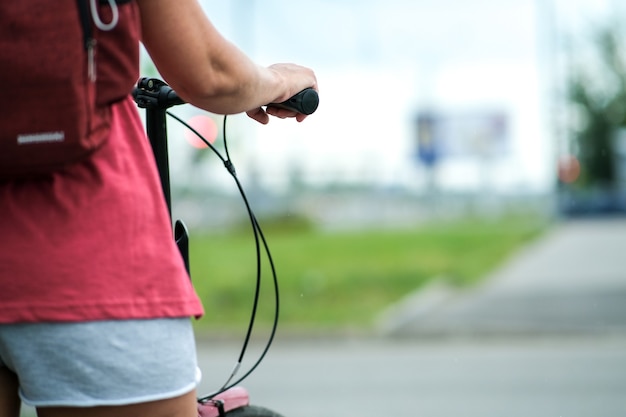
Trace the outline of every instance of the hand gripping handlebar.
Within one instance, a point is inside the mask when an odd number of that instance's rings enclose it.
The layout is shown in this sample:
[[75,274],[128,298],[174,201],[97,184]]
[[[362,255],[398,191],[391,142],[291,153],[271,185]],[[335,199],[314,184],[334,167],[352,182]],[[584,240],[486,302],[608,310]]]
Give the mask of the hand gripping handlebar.
[[270,107],[276,107],[294,111],[307,115],[309,115],[315,112],[319,103],[319,97],[317,91],[311,88],[303,90],[287,100],[280,103],[272,103],[267,106]]
[[[185,103],[165,82],[160,80],[151,78],[141,78],[132,94],[139,107],[146,108],[166,108]],[[282,108],[307,115],[313,114],[317,109],[319,102],[318,92],[311,88],[307,88],[285,101],[280,103],[271,103],[267,106]]]

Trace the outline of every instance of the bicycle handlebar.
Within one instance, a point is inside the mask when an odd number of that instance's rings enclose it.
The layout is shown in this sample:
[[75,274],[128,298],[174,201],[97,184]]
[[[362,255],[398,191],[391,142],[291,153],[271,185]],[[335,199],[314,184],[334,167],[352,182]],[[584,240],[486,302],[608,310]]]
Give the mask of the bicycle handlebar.
[[138,106],[139,107],[148,109],[152,108],[161,109],[166,109],[176,105],[185,104],[185,101],[181,99],[173,89],[163,81],[158,79],[144,77],[139,80],[132,92],[133,97]]
[[[173,106],[186,103],[177,94],[176,92],[163,81],[158,79],[144,77],[139,80],[136,87],[133,91],[133,96],[138,106],[142,108],[159,108],[166,109]],[[319,97],[317,91],[311,88],[307,88],[285,101],[280,103],[271,103],[266,106],[281,108],[304,114],[309,115],[315,112],[319,103]]]
[[317,91],[311,88],[307,88],[285,101],[280,103],[274,103],[268,104],[268,107],[275,107],[295,111],[307,115],[313,114],[316,110],[319,103],[319,97]]

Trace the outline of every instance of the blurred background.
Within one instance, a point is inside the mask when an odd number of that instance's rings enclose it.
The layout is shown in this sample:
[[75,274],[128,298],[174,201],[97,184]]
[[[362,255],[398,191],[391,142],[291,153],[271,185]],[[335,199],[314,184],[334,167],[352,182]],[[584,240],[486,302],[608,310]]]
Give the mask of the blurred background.
[[[370,326],[381,309],[436,280],[459,287],[473,286],[527,243],[546,232],[556,222],[574,218],[621,215],[626,209],[626,131],[622,128],[626,112],[626,67],[622,19],[626,16],[626,6],[616,0],[438,1],[320,1],[304,4],[276,0],[258,1],[235,0],[224,3],[201,1],[204,8],[219,30],[259,63],[294,62],[316,69],[322,99],[316,113],[301,124],[277,119],[262,127],[243,115],[229,116],[225,134],[238,175],[261,225],[267,229],[286,295],[283,319],[287,324],[339,328]],[[169,121],[174,217],[183,219],[192,230],[195,283],[211,309],[215,305],[216,325],[248,313],[238,303],[247,299],[247,284],[254,273],[254,249],[243,202],[232,179],[212,151],[198,148],[197,141],[182,125]],[[223,153],[223,119],[187,105],[172,110],[201,132]],[[159,75],[145,53],[142,61],[143,75]],[[350,296],[358,287],[359,297]]]
[[[619,1],[534,1],[414,2],[395,0],[385,3],[366,1],[359,3],[321,1],[307,5],[277,1],[231,1],[224,5],[204,0],[205,9],[219,29],[261,65],[291,60],[316,69],[322,94],[319,111],[304,124],[274,122],[268,126],[257,126],[240,116],[229,119],[228,135],[240,178],[251,195],[259,195],[258,211],[283,212],[289,208],[325,227],[418,223],[434,216],[455,217],[472,212],[499,214],[514,209],[551,215],[625,211],[626,152],[621,124],[623,117],[623,36],[619,22],[624,8]],[[175,190],[179,208],[191,226],[222,226],[234,220],[227,196],[237,192],[211,152],[197,152],[183,140],[172,140]],[[177,110],[221,138],[221,118],[213,116],[197,117],[195,109]],[[202,200],[215,193],[221,197],[207,201],[214,209],[202,210]],[[155,73],[146,56],[143,74]],[[171,134],[186,136],[180,125]]]

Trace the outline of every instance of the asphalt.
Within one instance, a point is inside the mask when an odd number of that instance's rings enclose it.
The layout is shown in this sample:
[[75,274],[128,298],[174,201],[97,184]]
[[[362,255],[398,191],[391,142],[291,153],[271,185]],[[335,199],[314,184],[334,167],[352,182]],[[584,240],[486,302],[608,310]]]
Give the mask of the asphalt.
[[424,291],[409,296],[382,314],[379,321],[378,331],[382,336],[412,338],[438,337],[533,336],[601,336],[626,336],[626,217],[567,220],[559,222],[542,237],[517,252],[503,265],[487,277],[479,287],[470,290],[460,291],[441,284],[442,280]]

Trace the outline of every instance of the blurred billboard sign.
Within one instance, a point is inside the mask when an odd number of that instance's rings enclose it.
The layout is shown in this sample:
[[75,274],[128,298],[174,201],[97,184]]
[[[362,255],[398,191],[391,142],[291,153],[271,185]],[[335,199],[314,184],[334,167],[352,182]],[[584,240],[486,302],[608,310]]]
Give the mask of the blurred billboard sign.
[[417,158],[422,163],[429,166],[436,164],[441,158],[465,158],[469,157],[478,158],[487,158],[504,155],[509,147],[509,118],[506,112],[502,111],[443,112],[439,111],[420,111],[415,118]]

